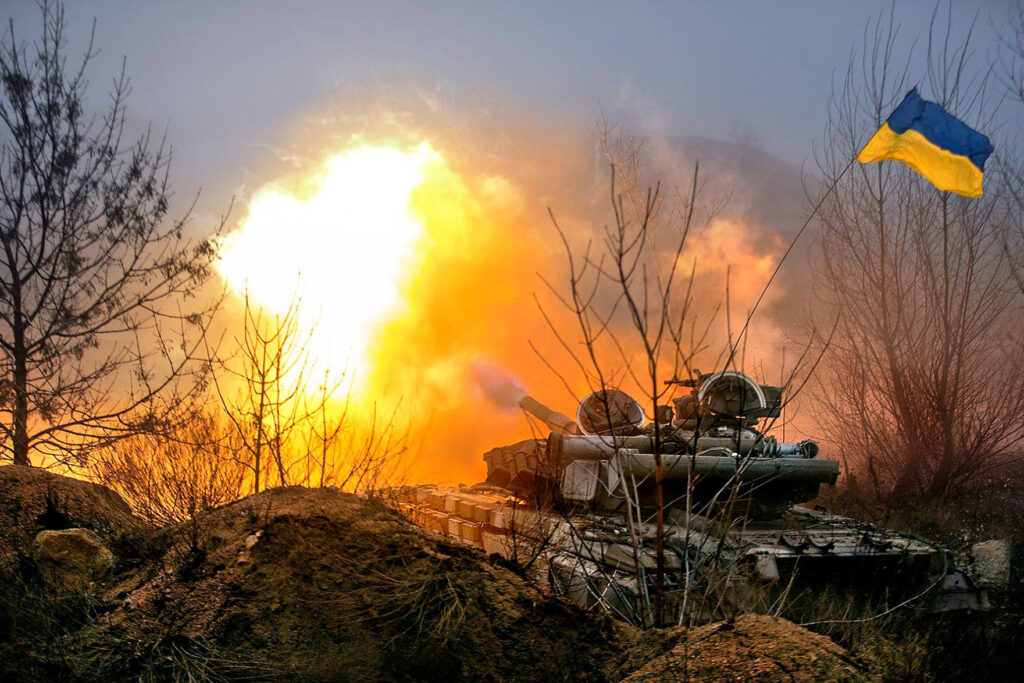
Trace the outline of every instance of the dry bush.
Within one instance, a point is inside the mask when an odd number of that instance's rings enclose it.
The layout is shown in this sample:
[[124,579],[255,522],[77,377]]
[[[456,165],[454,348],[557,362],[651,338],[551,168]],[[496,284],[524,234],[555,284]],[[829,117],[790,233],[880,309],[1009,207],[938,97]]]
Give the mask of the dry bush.
[[99,452],[89,465],[89,472],[95,480],[117,491],[137,514],[149,522],[160,526],[184,522],[201,513],[239,498],[246,471],[231,456],[234,449],[222,420],[214,413],[198,412],[169,432],[143,434],[124,439]]
[[[701,374],[696,366],[710,364],[713,370],[744,371],[752,319],[783,262],[779,262],[738,330],[733,330],[728,267],[719,298],[706,286],[708,270],[694,250],[695,242],[728,201],[707,191],[698,162],[679,187],[656,179],[658,169],[650,166],[645,142],[601,121],[596,138],[609,163],[611,221],[578,246],[550,213],[565,254],[567,281],[560,287],[543,279],[556,303],[554,308],[574,322],[572,326],[559,325],[541,304],[541,313],[565,355],[567,371],[581,376],[589,390],[624,389],[637,396],[647,412],[654,467],[650,476],[625,476],[621,488],[628,541],[637,571],[637,601],[621,610],[590,587],[593,598],[633,625],[691,624],[695,620],[735,616],[731,585],[740,568],[725,550],[727,533],[719,541],[701,542],[686,520],[684,538],[666,540],[666,515],[670,509],[707,518],[725,530],[734,530],[744,515],[742,486],[737,478],[725,481],[715,490],[700,491],[696,476],[671,482],[664,468],[662,455],[679,453],[680,432],[672,424],[670,401],[678,397],[678,387],[693,387]],[[808,348],[782,378],[784,392],[796,386],[786,403],[799,391],[796,380],[812,363]],[[573,385],[554,360],[536,352],[567,388]],[[604,437],[613,451],[630,431],[612,429]],[[778,425],[772,417],[757,428],[766,433]],[[652,552],[655,567],[645,567],[641,558]],[[608,425],[614,425],[607,401],[603,409]],[[640,494],[641,489],[653,489],[653,497]]]

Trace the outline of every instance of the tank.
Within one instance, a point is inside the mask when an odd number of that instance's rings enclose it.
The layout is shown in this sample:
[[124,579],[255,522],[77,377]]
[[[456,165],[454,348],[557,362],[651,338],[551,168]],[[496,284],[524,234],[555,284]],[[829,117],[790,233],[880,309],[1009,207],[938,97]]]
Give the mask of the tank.
[[[418,524],[511,561],[584,609],[603,609],[636,625],[683,623],[726,616],[739,610],[764,611],[814,602],[840,588],[867,599],[923,601],[934,611],[987,608],[987,600],[953,564],[950,552],[933,543],[805,505],[818,496],[820,485],[836,483],[840,463],[820,456],[816,441],[780,442],[766,431],[782,410],[782,387],[763,385],[740,371],[725,371],[704,375],[697,371],[692,379],[670,380],[684,392],[648,419],[640,403],[619,389],[596,390],[579,402],[574,419],[526,395],[518,405],[542,424],[549,435],[495,448],[483,454],[488,476],[483,483],[466,487],[411,486],[400,491],[398,507]],[[662,609],[656,615],[651,608],[660,589]],[[659,520],[659,495],[664,502]]]

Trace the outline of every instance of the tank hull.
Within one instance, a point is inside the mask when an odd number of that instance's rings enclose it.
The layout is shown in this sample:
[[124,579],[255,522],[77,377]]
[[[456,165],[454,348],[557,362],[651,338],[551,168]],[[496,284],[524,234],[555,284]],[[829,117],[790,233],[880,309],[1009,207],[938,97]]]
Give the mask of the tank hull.
[[[673,509],[665,523],[665,567],[666,623],[689,623],[744,611],[777,610],[781,598],[792,604],[819,599],[822,591],[847,588],[865,597],[883,586],[887,600],[920,598],[934,611],[987,608],[987,599],[953,565],[948,552],[935,544],[855,520],[796,505],[772,520],[723,522]],[[618,515],[594,514],[592,510],[534,506],[501,488],[484,484],[471,487],[415,486],[396,492],[396,507],[413,522],[456,543],[472,546],[525,568],[536,580],[584,609],[601,609],[632,623],[653,624],[649,608],[656,563],[654,525],[632,524]]]

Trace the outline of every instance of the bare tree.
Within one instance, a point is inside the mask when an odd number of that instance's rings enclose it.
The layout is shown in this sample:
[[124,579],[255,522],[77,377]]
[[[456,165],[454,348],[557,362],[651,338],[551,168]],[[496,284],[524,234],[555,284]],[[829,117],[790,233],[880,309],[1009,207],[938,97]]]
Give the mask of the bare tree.
[[[969,199],[939,191],[901,165],[889,163],[850,166],[857,153],[914,82],[898,51],[897,29],[891,13],[869,23],[861,51],[852,57],[844,78],[829,101],[829,121],[817,161],[822,186],[811,194],[825,194],[820,211],[820,257],[816,265],[815,333],[823,341],[822,320],[838,320],[818,378],[819,426],[845,459],[854,489],[893,508],[963,493],[1019,455],[1024,437],[1021,350],[1021,301],[1014,288],[1004,243],[1007,228],[999,183],[988,181],[984,199]],[[961,44],[952,39],[949,18],[943,28],[935,14],[929,30],[924,81],[933,99],[954,114],[985,131],[993,113],[985,96],[986,72],[972,65],[970,31]]]
[[12,24],[0,44],[0,334],[0,363],[3,367],[0,406],[3,457],[27,466],[31,452],[66,463],[81,462],[92,450],[115,439],[165,425],[183,401],[176,389],[185,378],[201,380],[193,363],[213,305],[193,299],[189,307],[185,303],[207,279],[216,248],[209,238],[192,244],[182,237],[186,219],[168,220],[170,151],[162,140],[154,144],[148,132],[132,142],[126,135],[125,98],[129,89],[123,68],[111,91],[107,108],[97,116],[87,112],[85,71],[94,53],[91,43],[77,66],[69,66],[65,53],[63,6],[43,1],[41,35],[29,45],[20,41]]
[[351,390],[346,396],[340,414],[336,416],[331,415],[328,407],[334,394],[340,388],[346,373],[342,373],[342,381],[332,381],[329,370],[324,370],[323,378],[313,395],[313,405],[308,408],[309,421],[310,425],[307,436],[305,478],[304,484],[308,486],[313,484],[316,470],[319,469],[318,486],[323,487],[329,482],[335,465],[337,445],[347,421],[349,407],[351,403]]
[[1018,4],[1010,9],[1009,14],[1001,24],[996,27],[996,31],[1000,39],[1001,58],[998,66],[997,75],[1008,96],[1024,104],[1024,5]]
[[[659,182],[643,191],[640,142],[622,134],[602,121],[598,132],[602,147],[611,164],[610,196],[614,219],[602,231],[598,242],[576,251],[552,213],[552,220],[564,245],[569,269],[567,292],[545,281],[549,289],[576,320],[578,343],[571,343],[545,313],[553,333],[594,392],[629,386],[640,392],[652,413],[655,499],[653,514],[656,562],[654,579],[653,614],[639,615],[634,621],[643,624],[665,624],[665,513],[662,454],[664,425],[659,410],[675,387],[668,380],[693,376],[692,359],[703,350],[708,327],[699,328],[693,308],[694,263],[684,263],[684,252],[692,229],[698,221],[709,220],[712,212],[698,206],[700,165],[696,165],[685,192],[678,192],[667,202]],[[647,520],[638,500],[627,501],[626,511],[635,554],[641,554],[643,529]],[[646,591],[643,564],[638,557],[633,559],[640,572],[640,591]],[[607,436],[612,442],[624,435],[613,433]],[[609,413],[607,423],[614,424]]]
[[[301,301],[295,296],[284,313],[271,314],[254,304],[245,294],[241,336],[236,337],[232,355],[216,362],[218,372],[213,372],[213,385],[238,445],[233,457],[249,471],[254,493],[270,486],[294,484],[329,486],[362,491],[378,488],[393,475],[407,449],[407,433],[396,421],[400,404],[389,414],[379,415],[376,404],[367,408],[368,415],[353,415],[351,389],[353,380],[346,369],[338,372],[327,366],[316,380],[312,369],[317,363],[310,346],[316,327],[305,327],[300,313]],[[350,391],[340,395],[346,385]]]

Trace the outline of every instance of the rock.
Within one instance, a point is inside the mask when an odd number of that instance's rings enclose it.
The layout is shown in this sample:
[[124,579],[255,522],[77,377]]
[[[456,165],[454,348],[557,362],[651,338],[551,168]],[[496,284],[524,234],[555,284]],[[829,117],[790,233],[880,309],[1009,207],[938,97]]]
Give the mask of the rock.
[[1006,589],[1010,583],[1011,565],[1011,548],[1009,543],[1003,540],[995,539],[974,544],[971,549],[971,554],[973,561],[971,568],[975,580],[982,588]]
[[260,530],[246,537],[244,544],[246,549],[250,549],[256,545],[263,533],[262,530]]
[[114,556],[96,533],[84,528],[73,528],[62,530],[44,530],[37,535],[34,542],[34,550],[36,561],[43,579],[55,587],[67,590],[83,590],[108,573],[113,566]]

